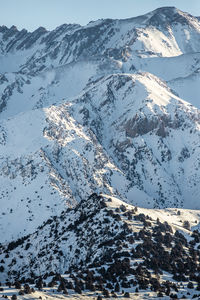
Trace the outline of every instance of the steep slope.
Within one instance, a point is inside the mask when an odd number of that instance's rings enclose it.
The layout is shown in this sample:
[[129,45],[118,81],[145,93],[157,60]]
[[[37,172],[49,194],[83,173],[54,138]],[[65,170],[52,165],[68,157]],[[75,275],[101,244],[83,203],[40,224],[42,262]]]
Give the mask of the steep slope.
[[[67,206],[74,206],[81,196],[86,196],[90,194],[94,191],[103,191],[109,193],[117,193],[115,185],[111,186],[110,181],[112,176],[123,177],[120,170],[117,169],[96,139],[93,133],[79,124],[73,117],[68,114],[57,116],[60,108],[52,107],[46,111],[40,110],[36,110],[21,114],[14,118],[7,121],[1,122],[1,127],[4,133],[0,147],[1,153],[0,175],[2,184],[0,188],[1,192],[1,240],[15,238],[24,234],[32,232],[45,220],[51,215],[57,215]],[[24,217],[22,222],[16,222],[21,214]]]
[[[1,150],[1,211],[1,239],[8,239],[23,235],[24,227],[27,233],[32,233],[49,215],[56,215],[63,210],[66,204],[72,206],[84,196],[85,198],[94,191],[119,196],[130,203],[147,207],[179,207],[198,208],[199,186],[200,175],[198,166],[200,161],[199,145],[199,111],[173,94],[166,84],[156,77],[148,73],[139,73],[134,75],[124,74],[109,75],[90,83],[78,98],[66,100],[65,104],[23,113],[11,119],[1,122],[2,135]],[[15,221],[21,213],[27,217],[16,228]]]
[[35,76],[31,76],[19,73],[6,73],[1,76],[0,92],[2,96],[0,102],[0,115],[1,119],[7,119],[15,116],[20,113],[25,112],[39,108],[47,107],[53,104],[62,103],[64,98],[70,98],[78,95],[86,85],[92,77],[93,79],[117,72],[118,73],[119,68],[117,63],[114,62],[109,59],[94,58],[94,59],[87,60],[87,59],[43,71]]
[[[37,289],[47,291],[47,295],[51,294],[60,297],[63,293],[67,299],[68,291],[72,297],[78,294],[90,292],[90,296],[100,293],[107,297],[111,294],[114,298],[118,295],[128,298],[130,292],[132,299],[139,291],[141,296],[150,293],[148,299],[158,298],[165,295],[166,299],[187,296],[192,297],[199,292],[199,274],[198,276],[200,251],[199,252],[200,235],[197,229],[199,221],[199,211],[170,209],[166,210],[154,210],[137,208],[127,204],[115,198],[93,194],[86,200],[82,200],[75,209],[64,211],[61,216],[50,219],[33,234],[7,244],[0,245],[1,255],[0,277],[3,282],[8,279],[7,286],[16,286],[17,290],[21,289],[21,295],[31,294],[31,290],[27,283],[31,284]],[[190,226],[194,227],[190,232]],[[23,289],[21,284],[25,284]]]
[[[180,206],[197,208],[199,191],[198,184],[199,172],[196,167],[199,163],[200,159],[198,146],[199,140],[199,111],[173,94],[166,84],[156,77],[147,73],[141,73],[133,75],[113,75],[103,79],[87,90],[85,94],[70,105],[66,106],[79,122],[84,126],[88,126],[96,133],[97,138],[112,158],[116,165],[124,174],[130,183],[126,188],[126,198],[131,202],[136,204],[135,199],[138,199],[138,189],[146,193],[149,197],[142,197],[142,192],[140,195],[140,204],[152,206],[152,200],[154,206]],[[123,186],[123,182],[118,182],[118,189],[124,196]]]
[[200,108],[199,91],[199,83],[200,55],[199,51],[195,53],[192,53],[180,55],[176,57],[162,57],[141,58],[136,59],[134,58],[123,64],[123,70],[128,73],[136,72],[139,70],[147,71],[167,81],[167,83],[179,97],[185,100],[193,105],[198,108]]
[[187,76],[183,77],[176,78],[175,80],[170,80],[168,83],[169,86],[176,91],[181,98],[184,99],[189,102],[193,105],[199,108],[200,108],[199,88],[200,86],[200,68],[197,68],[195,71]]
[[[57,78],[57,69],[56,68],[80,61],[87,62],[86,69],[95,60],[100,61],[104,60],[103,69],[107,64],[106,73],[110,73],[108,65],[112,65],[114,61],[117,66],[118,72],[131,72],[135,68],[140,68],[141,58],[159,57],[175,57],[184,54],[194,53],[199,51],[199,43],[200,25],[198,19],[180,11],[172,7],[167,8],[162,8],[140,17],[124,20],[101,20],[87,24],[89,25],[83,27],[76,25],[63,25],[48,33],[44,28],[39,28],[31,34],[25,30],[19,31],[14,26],[9,29],[4,26],[0,29],[1,49],[1,55],[0,60],[1,64],[0,71],[5,76],[2,76],[2,98],[0,104],[0,111],[6,109],[8,100],[11,102],[8,111],[18,102],[18,110],[23,108],[22,104],[15,98],[24,98],[23,105],[27,98],[32,102],[32,97],[35,93],[27,95],[27,90],[37,89],[37,97],[40,104],[44,106],[49,105],[47,101],[42,104],[41,97],[42,92],[40,88],[48,89],[47,85],[53,82],[52,93],[57,95],[57,100],[64,95],[58,93]],[[71,71],[76,83],[81,82],[85,83],[89,78],[85,77],[79,70],[85,69],[85,64],[80,64]],[[59,85],[59,90],[72,90],[68,96],[74,95],[71,79],[64,80],[65,88]],[[161,60],[158,61],[157,66],[159,74],[154,72],[155,67],[141,68],[146,71],[152,72],[156,75],[160,76],[161,70],[165,69],[164,65],[160,67]],[[86,73],[89,75],[91,72],[92,65]],[[15,73],[12,75],[5,75],[9,72]],[[45,78],[37,77],[40,73]],[[67,71],[70,74],[70,65]],[[65,72],[63,76],[68,77]],[[77,87],[76,93],[80,91]],[[81,84],[79,88],[84,88]],[[12,95],[13,99],[9,100]],[[45,81],[43,85],[41,81]]]

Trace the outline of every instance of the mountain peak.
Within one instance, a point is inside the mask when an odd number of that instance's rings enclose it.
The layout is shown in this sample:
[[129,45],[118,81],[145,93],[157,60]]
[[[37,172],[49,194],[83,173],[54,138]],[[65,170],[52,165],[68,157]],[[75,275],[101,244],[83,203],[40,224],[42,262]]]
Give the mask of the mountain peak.
[[44,27],[41,26],[37,28],[34,32],[43,33],[45,33],[49,31]]
[[171,13],[175,13],[179,11],[176,7],[172,6],[163,6],[165,7],[160,7],[154,10],[154,12],[158,12],[167,14]]
[[173,7],[162,7],[155,9],[152,13],[152,15],[149,20],[149,24],[153,26],[166,26],[167,24],[180,23],[183,25],[191,22],[191,19],[195,19],[195,17],[191,16],[191,15],[180,10],[175,7],[171,6]]

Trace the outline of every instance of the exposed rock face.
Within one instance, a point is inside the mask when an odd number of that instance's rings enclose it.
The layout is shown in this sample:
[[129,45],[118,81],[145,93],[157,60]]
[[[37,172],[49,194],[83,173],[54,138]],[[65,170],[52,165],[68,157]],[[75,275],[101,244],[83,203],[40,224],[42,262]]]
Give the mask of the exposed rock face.
[[[199,142],[199,100],[198,96],[200,60],[199,49],[199,40],[200,28],[199,19],[170,7],[158,9],[146,15],[125,20],[99,20],[82,27],[76,24],[63,25],[50,32],[41,27],[31,33],[24,30],[18,31],[16,27],[0,27],[0,180],[1,219],[0,238],[9,240],[33,233],[39,225],[53,215],[60,215],[65,206],[74,207],[82,198],[86,198],[93,192],[101,192],[122,198],[127,202],[147,207],[182,207],[199,208],[200,180],[199,165],[200,161]],[[16,226],[14,221],[22,214],[26,215],[23,221]]]

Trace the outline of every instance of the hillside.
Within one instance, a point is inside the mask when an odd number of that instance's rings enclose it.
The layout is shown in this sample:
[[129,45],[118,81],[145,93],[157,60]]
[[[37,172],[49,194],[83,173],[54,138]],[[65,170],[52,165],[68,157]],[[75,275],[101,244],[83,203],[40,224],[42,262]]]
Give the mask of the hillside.
[[51,31],[41,27],[33,32],[0,26],[0,246],[0,294],[9,297],[20,292],[17,299],[78,299],[111,297],[143,299],[197,298],[200,294],[199,264],[200,256],[199,212],[200,208],[200,103],[199,99],[200,67],[200,19],[173,7],[163,7],[138,17],[121,20],[103,19],[91,22],[85,26],[74,24],[64,24]]
[[[106,298],[110,295],[115,298],[120,297],[142,299],[160,299],[165,295],[164,299],[179,298],[191,298],[199,295],[199,270],[200,244],[199,221],[200,211],[169,209],[164,210],[139,208],[126,204],[118,199],[104,195],[100,196],[93,194],[87,200],[83,200],[73,209],[69,209],[62,213],[60,217],[54,217],[39,227],[35,233],[8,244],[0,245],[1,256],[0,279],[10,287],[7,291],[12,294],[20,292],[22,297],[28,294],[30,298],[38,297],[47,293],[47,299],[64,297],[74,299],[78,297],[102,295]],[[6,287],[3,287],[2,295],[6,293]]]

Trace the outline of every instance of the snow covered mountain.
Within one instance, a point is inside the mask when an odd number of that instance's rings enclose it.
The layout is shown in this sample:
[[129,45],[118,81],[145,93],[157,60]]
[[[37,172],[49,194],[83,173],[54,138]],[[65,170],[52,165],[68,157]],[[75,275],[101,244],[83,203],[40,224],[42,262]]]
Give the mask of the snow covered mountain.
[[106,194],[117,197],[128,203],[150,208],[179,207],[199,209],[200,181],[200,152],[199,148],[200,136],[199,92],[200,76],[200,20],[173,7],[164,7],[139,17],[123,20],[99,20],[84,26],[75,24],[63,25],[50,32],[41,27],[31,33],[24,30],[18,31],[16,27],[0,27],[0,202],[0,237],[2,242],[19,238],[32,233],[45,221],[52,216],[59,216],[67,207],[74,207],[81,199],[86,198],[94,192]]
[[96,296],[103,294],[103,298],[160,299],[186,298],[191,299],[199,297],[200,284],[199,273],[200,242],[199,223],[199,211],[171,209],[160,210],[156,209],[145,209],[134,207],[123,202],[116,198],[105,195],[101,196],[94,194],[87,199],[80,202],[75,209],[69,209],[65,211],[58,217],[51,218],[38,228],[35,233],[9,243],[0,244],[0,280],[5,283],[0,291],[1,295],[8,295],[19,294],[18,299],[37,299],[41,296],[48,300],[55,299],[77,299],[78,295],[83,299],[103,299]]

